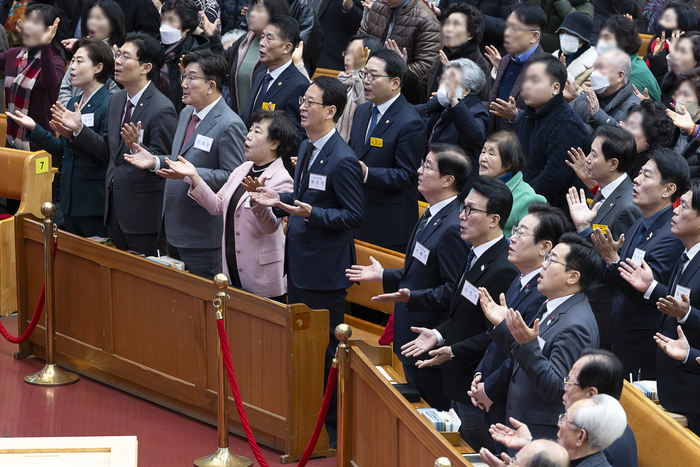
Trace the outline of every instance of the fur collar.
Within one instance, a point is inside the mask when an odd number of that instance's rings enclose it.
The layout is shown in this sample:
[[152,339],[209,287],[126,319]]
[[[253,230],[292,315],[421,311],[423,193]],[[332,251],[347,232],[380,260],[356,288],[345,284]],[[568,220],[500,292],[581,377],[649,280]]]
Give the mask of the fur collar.
[[[576,78],[594,66],[595,61],[598,55],[594,47],[591,47],[572,62],[567,68],[568,77],[573,83]],[[560,55],[558,50],[552,54],[556,59]]]

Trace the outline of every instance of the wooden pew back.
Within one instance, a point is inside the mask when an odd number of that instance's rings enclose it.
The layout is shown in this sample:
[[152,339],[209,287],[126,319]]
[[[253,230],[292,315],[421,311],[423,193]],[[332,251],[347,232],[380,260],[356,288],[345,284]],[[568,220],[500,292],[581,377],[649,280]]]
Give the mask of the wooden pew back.
[[[394,304],[389,302],[375,302],[371,301],[372,297],[383,293],[382,283],[378,282],[354,283],[348,290],[346,301],[360,305],[389,314],[393,313]],[[404,259],[404,255],[399,253],[364,242],[355,239],[357,264],[362,265],[367,265],[371,264],[369,257],[371,256],[380,262],[385,269],[403,268]]]
[[696,465],[700,460],[700,439],[687,429],[682,427],[665,412],[626,381],[620,401],[626,412],[628,423],[635,435],[638,451],[639,467],[670,467]]
[[647,53],[647,48],[653,37],[652,35],[646,34],[640,34],[641,40],[642,38],[642,43],[638,52],[638,55],[643,58]]

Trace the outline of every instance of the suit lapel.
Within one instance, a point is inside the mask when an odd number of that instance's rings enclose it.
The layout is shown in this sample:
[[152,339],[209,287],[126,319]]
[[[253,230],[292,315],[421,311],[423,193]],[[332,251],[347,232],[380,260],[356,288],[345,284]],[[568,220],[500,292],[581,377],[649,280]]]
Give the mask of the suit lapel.
[[155,91],[155,86],[149,82],[140,99],[136,107],[132,111],[130,121],[137,125],[140,117],[144,110],[147,106],[150,99]]
[[632,184],[629,178],[630,177],[626,177],[620,184],[603,203],[600,208],[596,216],[597,220],[595,223],[600,223],[604,221],[606,216],[611,212],[614,207],[618,203],[618,199],[625,195],[630,190]]
[[455,209],[459,208],[458,199],[455,199],[446,206],[443,207],[437,214],[432,217],[420,235],[420,239],[415,236],[419,223],[415,226],[408,244],[410,250],[406,252],[406,256],[404,268],[404,272],[408,270],[408,266],[413,262],[413,250],[415,242],[417,241],[424,245],[427,240],[432,234],[438,230],[442,222],[442,217],[447,216]]
[[[264,71],[257,74],[254,79],[248,101],[246,105],[247,111],[247,116],[249,120],[255,110],[254,105],[261,88],[262,82],[267,71]],[[249,121],[244,123],[249,124]]]
[[[308,189],[309,181],[311,173],[322,175],[326,172],[326,168],[329,164],[327,163],[328,159],[332,153],[332,148],[335,143],[335,138],[340,135],[336,132],[324,145],[317,157],[309,167],[304,177],[300,182],[300,186],[298,198]],[[295,174],[301,172],[298,169]],[[305,163],[302,157],[301,161]],[[308,144],[311,144],[310,140]]]
[[369,105],[362,105],[359,109],[354,119],[354,122],[352,128],[355,138],[351,138],[350,145],[357,149],[355,154],[360,158],[365,150],[365,134],[366,134],[371,116],[371,111],[373,104],[369,103]]
[[[331,0],[323,0],[319,8],[317,15],[318,18],[320,19],[323,14],[328,6]],[[354,8],[354,5],[352,5],[351,8]]]
[[270,102],[280,90],[284,87],[284,83],[291,75],[295,66],[293,61],[272,83],[265,95],[264,102]]
[[[384,114],[379,117],[377,124],[370,136],[370,137],[380,138],[386,130],[393,124],[396,114],[401,108],[405,99],[401,93],[398,97]],[[360,159],[364,158],[371,147],[370,142],[366,140]]]
[[509,304],[509,308],[510,307],[514,309],[517,310],[520,305],[523,301],[537,286],[539,275],[538,273],[536,276],[527,283],[525,287],[519,294],[516,298],[513,303]]
[[466,261],[460,269],[459,275],[459,282],[453,292],[459,295],[458,301],[453,300],[452,303],[453,303],[451,312],[454,312],[460,300],[465,299],[461,292],[465,281],[469,281],[473,286],[488,269],[489,265],[496,257],[508,244],[506,238],[501,238],[498,242],[482,254],[474,263],[465,277],[464,272],[467,265]]
[[123,143],[120,133],[124,109],[128,95],[126,91],[119,91],[111,100],[113,111],[108,113],[109,120],[108,125],[109,139],[112,152],[117,158],[120,157],[119,149]]
[[[184,144],[180,152],[184,153],[194,145],[197,135],[204,135],[215,126],[216,120],[221,114],[220,104],[224,101],[219,101],[206,116],[197,126],[189,139]],[[189,127],[189,118],[185,123]],[[194,111],[194,109],[190,114],[190,118]]]
[[181,113],[181,118],[179,122],[178,127],[175,134],[173,142],[173,155],[184,153],[180,149],[183,145],[183,140],[186,134],[187,127],[194,111],[193,107],[187,106]]

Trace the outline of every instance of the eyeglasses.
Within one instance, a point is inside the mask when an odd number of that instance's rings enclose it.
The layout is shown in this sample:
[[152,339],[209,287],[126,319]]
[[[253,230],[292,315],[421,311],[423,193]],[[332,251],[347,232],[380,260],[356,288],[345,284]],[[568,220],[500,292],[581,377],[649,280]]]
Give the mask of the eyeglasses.
[[421,168],[425,171],[429,171],[436,170],[438,169],[434,169],[432,166],[428,165],[428,161],[424,159],[421,163],[420,168]]
[[369,82],[374,82],[377,78],[382,77],[390,77],[387,75],[383,75],[375,74],[371,72],[363,70],[361,70],[357,73],[361,80],[364,80],[366,76]]
[[575,427],[579,429],[582,429],[582,427],[569,420],[566,419],[566,413],[563,413],[559,415],[558,420],[558,424],[561,424],[565,422],[570,424]]
[[122,63],[128,60],[135,60],[141,63],[140,59],[129,57],[127,56],[118,51],[114,53],[114,61],[117,62],[122,62]]
[[568,264],[553,260],[552,257],[552,253],[548,251],[545,255],[544,259],[544,263],[548,268],[551,264],[552,263],[556,263],[564,266],[568,269],[573,269]]
[[189,85],[192,81],[193,80],[198,79],[207,81],[211,81],[211,79],[190,74],[181,74],[180,77],[180,81],[181,83],[185,83]]
[[488,214],[488,211],[475,208],[472,207],[467,205],[465,208],[464,212],[466,217],[470,217],[472,213],[472,212],[476,211],[477,212],[481,212],[487,214]]
[[569,385],[574,386],[582,386],[578,383],[575,383],[571,381],[569,376],[567,375],[563,380],[564,387]]
[[299,96],[299,105],[302,106],[306,106],[308,109],[312,104],[320,105],[324,107],[327,106],[321,103],[308,100],[303,96]]
[[513,226],[511,230],[511,238],[519,239],[520,237],[527,236],[534,236],[534,234],[526,233],[523,232],[522,228],[515,226]]
[[537,31],[539,31],[539,29],[531,28],[525,28],[518,26],[510,24],[506,24],[505,29],[505,31],[511,30],[516,33],[519,33],[528,31],[532,32]]

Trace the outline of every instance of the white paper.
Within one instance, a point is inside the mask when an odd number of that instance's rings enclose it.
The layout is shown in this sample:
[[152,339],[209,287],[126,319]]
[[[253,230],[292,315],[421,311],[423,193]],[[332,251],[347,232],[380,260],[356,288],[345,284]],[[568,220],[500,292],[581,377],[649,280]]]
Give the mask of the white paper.
[[93,127],[94,125],[94,114],[90,113],[91,114],[81,114],[82,124],[88,127]]
[[321,175],[311,173],[309,183],[309,188],[322,191],[326,191],[326,175]]
[[213,143],[213,138],[198,134],[195,141],[194,147],[197,149],[202,150],[206,152],[210,152],[211,147]]
[[679,301],[682,301],[681,296],[681,294],[685,294],[685,295],[689,300],[690,298],[691,291],[689,288],[678,285],[676,285],[675,291],[674,298]]
[[636,265],[641,266],[642,264],[642,260],[644,260],[646,251],[638,248],[635,248],[632,258],[632,260]]
[[476,305],[479,299],[479,294],[478,289],[469,282],[470,281],[465,280],[461,293],[462,297],[463,296],[473,304]]
[[429,259],[430,250],[425,247],[419,242],[416,241],[412,256],[420,261],[422,264],[427,265],[428,257]]
[[389,374],[384,370],[382,366],[377,365],[377,366],[374,367],[389,381],[392,382],[393,380]]
[[140,130],[139,139],[139,144],[143,144],[144,134],[144,130]]

